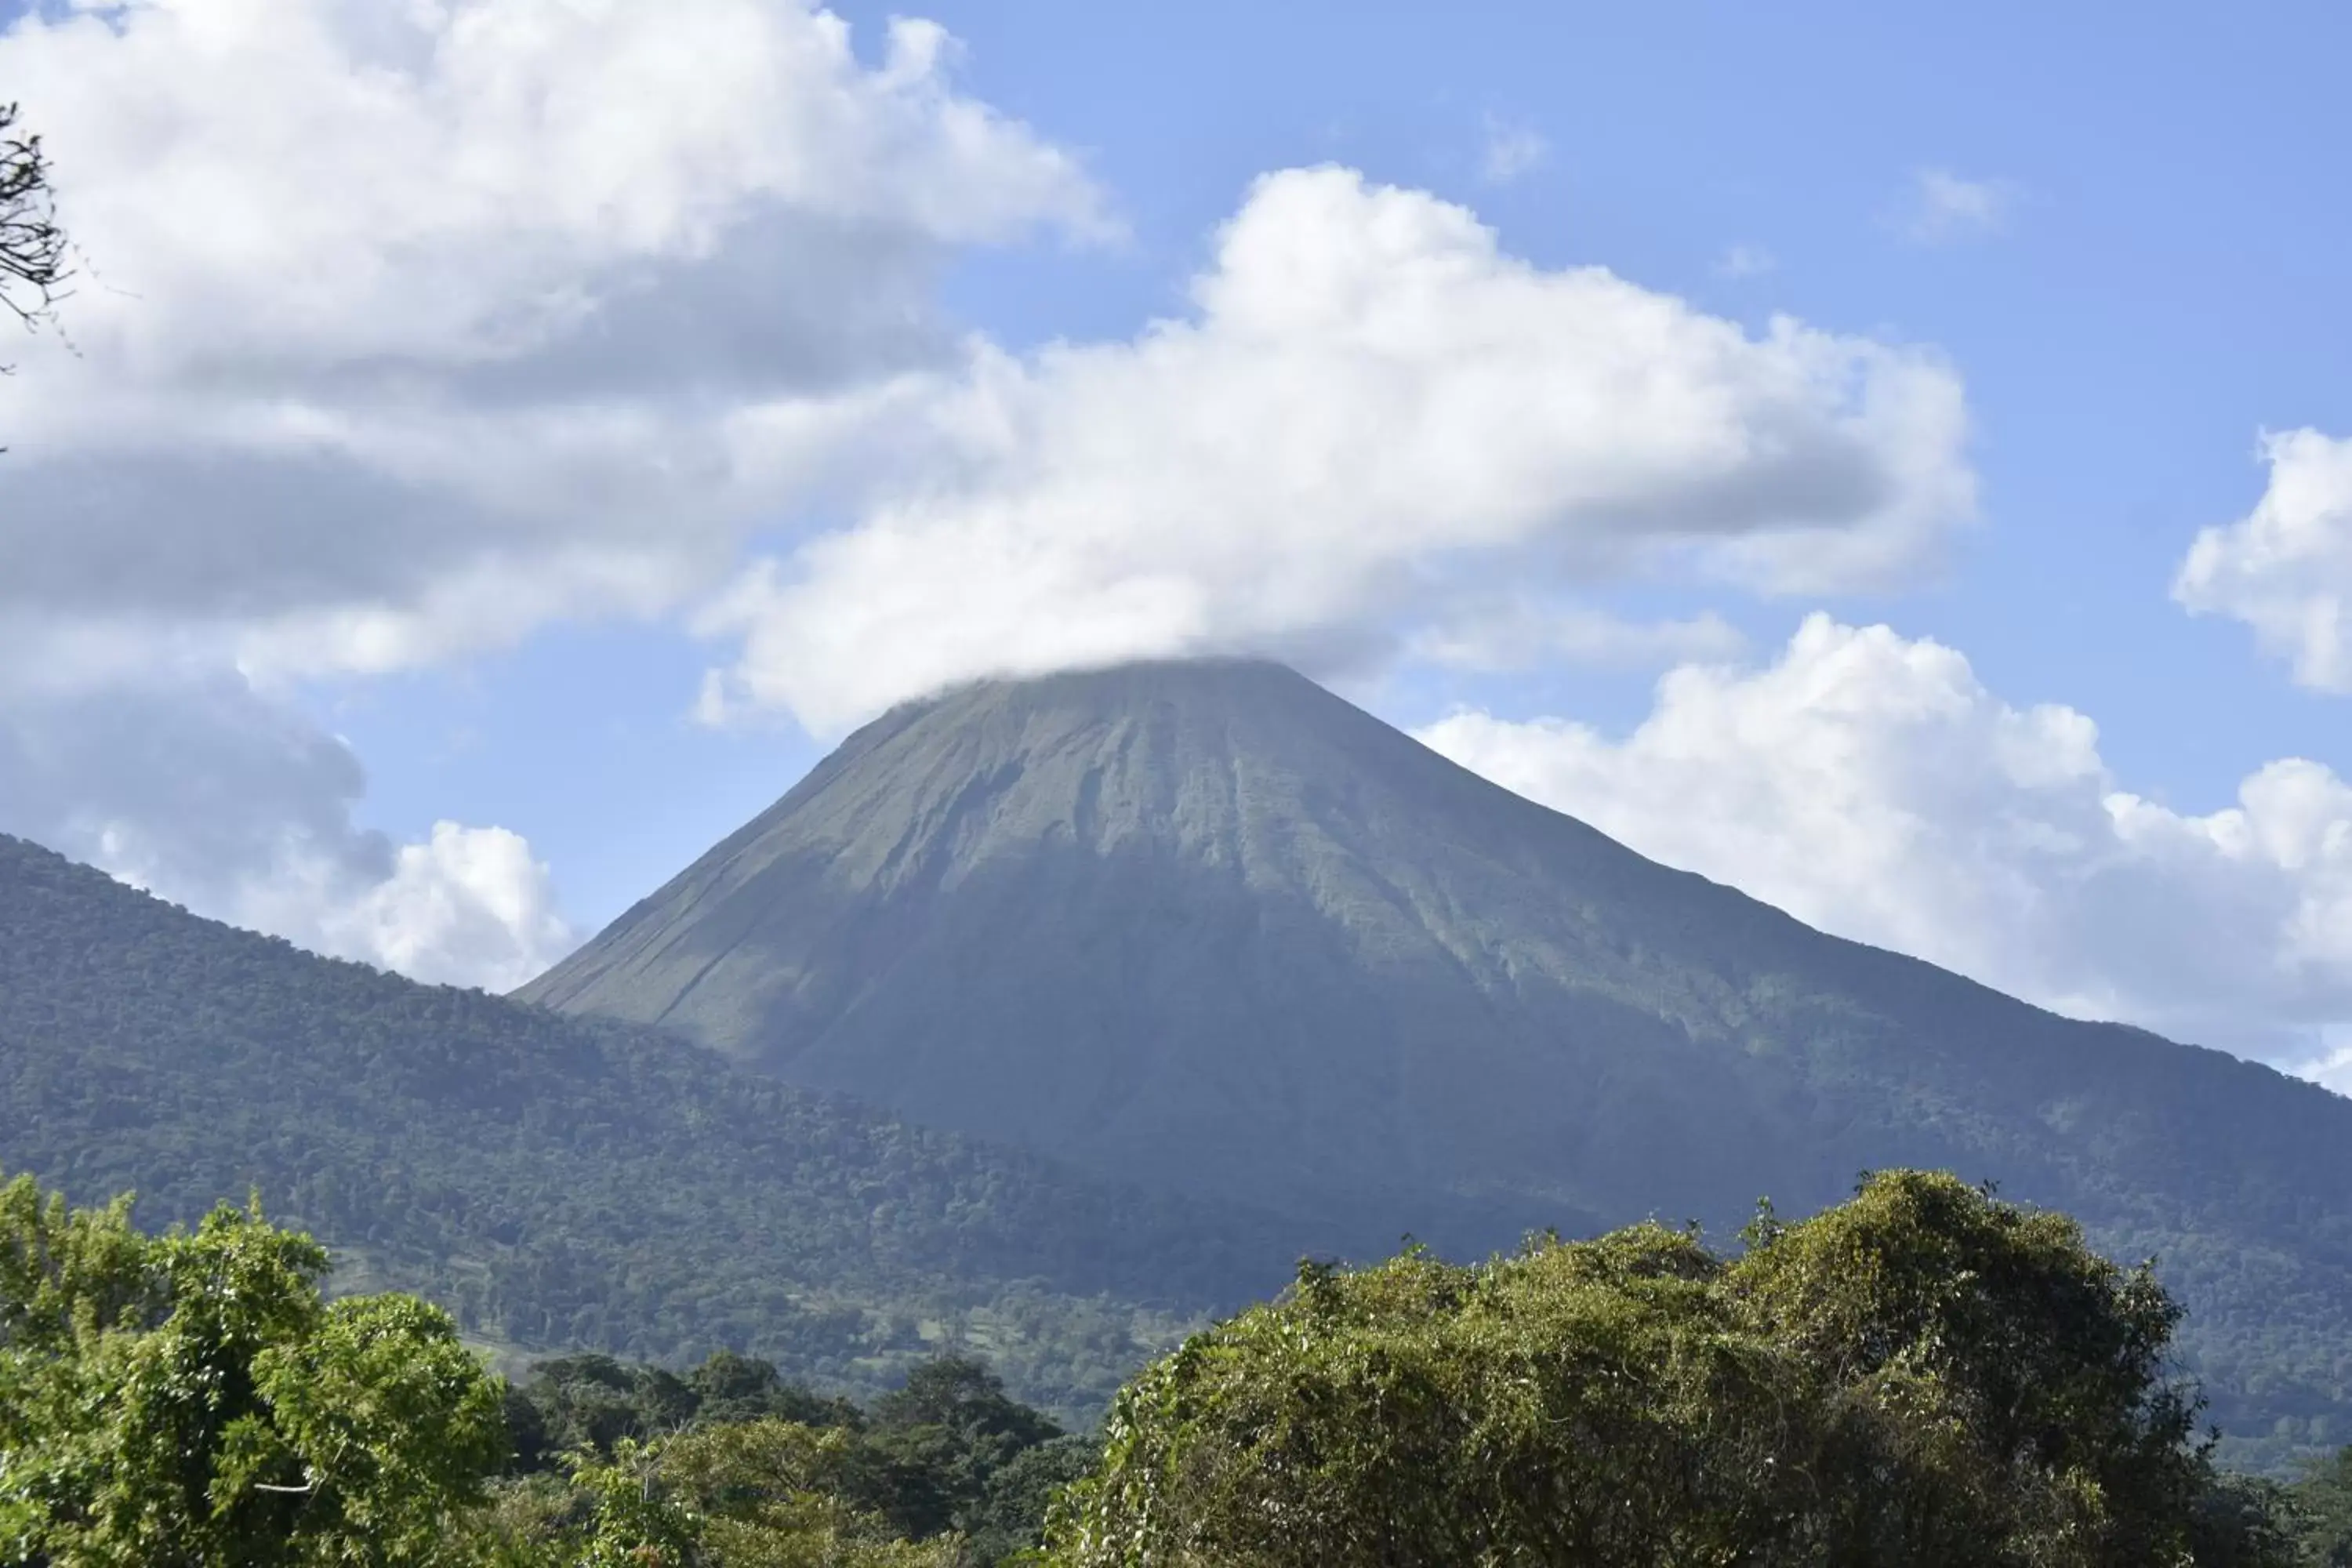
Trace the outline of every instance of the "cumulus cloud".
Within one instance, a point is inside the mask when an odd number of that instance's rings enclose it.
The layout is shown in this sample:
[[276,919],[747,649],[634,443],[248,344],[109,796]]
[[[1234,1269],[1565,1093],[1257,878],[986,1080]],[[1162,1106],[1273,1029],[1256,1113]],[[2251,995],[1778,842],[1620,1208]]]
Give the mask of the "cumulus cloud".
[[242,889],[236,906],[241,923],[272,931],[320,952],[363,961],[427,981],[509,992],[541,973],[572,950],[579,937],[556,907],[547,867],[535,859],[525,838],[503,827],[473,828],[446,820],[435,824],[426,840],[394,848],[387,875],[348,878],[338,862],[321,856],[289,856]]
[[2018,189],[2007,180],[1964,178],[1940,167],[1916,170],[1897,221],[1904,236],[1917,244],[1938,245],[1995,233],[2006,226],[2016,203]]
[[1662,679],[1651,715],[1622,739],[1559,720],[1513,721],[1465,710],[1419,732],[1431,746],[1507,787],[1583,819],[1646,855],[1733,885],[1832,932],[1915,954],[2064,1012],[2138,1023],[2171,1036],[2261,1056],[2346,1085],[2352,1023],[2352,785],[2312,761],[2273,761],[2243,780],[2234,804],[2205,815],[2184,814],[2126,789],[2101,759],[2093,721],[2064,706],[2014,707],[1985,689],[1956,649],[1813,616],[1770,665],[1686,665]]
[[659,6],[484,0],[386,5],[340,0],[136,0],[23,16],[0,36],[0,68],[48,139],[88,268],[68,323],[73,340],[0,384],[0,424],[14,447],[0,616],[131,616],[155,635],[200,631],[296,674],[421,661],[519,637],[538,622],[570,614],[651,613],[709,584],[730,563],[740,531],[801,498],[809,469],[872,387],[957,352],[930,313],[933,274],[948,247],[1004,238],[1043,224],[1086,235],[1103,227],[1095,192],[1066,156],[951,88],[945,35],[925,22],[893,23],[879,64],[861,63],[840,20],[789,0],[683,0]]
[[515,833],[442,822],[425,844],[400,846],[353,825],[352,810],[365,790],[364,772],[348,747],[231,676],[58,695],[17,690],[0,706],[0,829],[43,843],[204,914],[283,935],[315,951],[394,968],[425,980],[509,989],[568,952],[576,938],[555,907],[547,870]]
[[751,570],[701,621],[706,633],[742,639],[709,704],[782,706],[823,731],[950,679],[1135,657],[1250,648],[1328,665],[1454,624],[1505,581],[1533,595],[1631,572],[1680,571],[1775,592],[1885,585],[1919,572],[1973,506],[1960,383],[1934,355],[1778,320],[1759,336],[1595,267],[1548,271],[1509,256],[1470,212],[1423,193],[1371,184],[1349,170],[1319,167],[1259,180],[1192,288],[1192,310],[1123,342],[1054,345],[1024,359],[987,352],[910,424],[908,479],[874,496],[855,524]]
[[2260,451],[2270,470],[2267,489],[2250,515],[2232,524],[2202,530],[2179,570],[2172,590],[2176,600],[2193,613],[2227,616],[2251,626],[2264,650],[2291,660],[2295,681],[2309,688],[2352,693],[2352,439],[2336,439],[2306,428],[2264,437]]

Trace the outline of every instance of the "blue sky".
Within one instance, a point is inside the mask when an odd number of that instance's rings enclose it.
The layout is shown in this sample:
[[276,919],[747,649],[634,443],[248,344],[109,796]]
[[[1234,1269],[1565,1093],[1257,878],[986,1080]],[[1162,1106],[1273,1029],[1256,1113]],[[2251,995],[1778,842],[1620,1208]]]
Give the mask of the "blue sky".
[[[1765,340],[1776,315],[1933,369],[1964,395],[1969,432],[1937,458],[1975,487],[1899,569],[1789,583],[1687,561],[1579,573],[1537,611],[1707,630],[1647,651],[1434,658],[1407,630],[1314,671],[1499,779],[1848,933],[1911,949],[2071,1010],[2125,1016],[2305,1065],[2352,1045],[2352,827],[2334,792],[2352,768],[2344,681],[2255,636],[2282,572],[2190,615],[2174,586],[2200,531],[2230,528],[2265,500],[2264,432],[2352,437],[2352,313],[2339,301],[2351,17],[2327,5],[1903,8],[1851,5],[1090,5],[945,0],[921,9],[958,41],[851,163],[879,197],[805,174],[750,176],[705,236],[625,255],[693,321],[721,319],[707,256],[742,259],[726,331],[758,342],[770,316],[865,310],[915,321],[913,348],[865,328],[819,353],[797,317],[750,374],[825,408],[986,346],[1034,376],[1018,405],[1055,428],[1048,344],[1090,345],[1124,365],[1154,319],[1204,323],[1192,281],[1223,268],[1220,235],[1270,172],[1333,166],[1486,225],[1502,270],[1604,268],[1638,291]],[[377,893],[440,822],[509,829],[548,870],[527,918],[589,931],[790,784],[859,712],[922,681],[823,695],[755,644],[817,589],[718,613],[731,574],[766,555],[803,572],[809,540],[871,530],[893,503],[834,478],[745,492],[696,551],[673,590],[605,580],[487,633],[447,631],[430,581],[321,557],[319,589],[226,589],[193,609],[165,586],[82,611],[74,646],[163,625],[187,686],[92,675],[20,700],[14,789],[0,749],[0,822],[253,923],[450,978],[463,922],[417,947]],[[219,131],[220,149],[293,170],[251,203],[252,244],[275,292],[240,295],[184,229],[131,217],[142,149],[102,114],[177,49],[264,83],[323,62],[433,74],[432,37],[361,26],[329,0],[300,0],[300,26],[243,24],[232,0],[162,0],[78,24],[0,5],[0,91],[43,113],[59,168],[100,183],[83,237],[102,278],[135,277],[142,308],[86,287],[63,321],[88,346],[72,363],[33,348],[1,395],[29,500],[0,521],[0,549],[25,553],[93,509],[94,473],[148,506],[187,504],[182,542],[219,559],[278,562],[341,529],[440,437],[423,423],[403,457],[262,463],[250,424],[226,437],[198,420],[111,443],[26,399],[121,407],[136,365],[177,364],[170,391],[268,384],[268,407],[350,412],[331,391],[398,360],[408,376],[370,410],[490,408],[476,374],[503,320],[570,287],[626,310],[613,257],[566,276],[429,278],[413,349],[388,326],[412,295],[352,296],[247,361],[238,312],[284,325],[314,275],[270,246],[272,194],[366,184],[320,169],[335,139],[269,142],[362,112],[323,90]],[[339,909],[301,904],[273,868],[184,853],[194,806],[163,790],[100,811],[30,759],[60,752],[48,729],[145,703],[234,714],[211,729],[340,736],[362,778],[284,791],[288,819],[336,842]],[[635,78],[610,123],[687,126],[602,211],[649,205],[659,181],[693,190],[695,61]],[[1127,652],[1330,647],[1419,613],[1385,598],[1340,619],[1244,618]],[[1808,792],[1851,790],[1885,857],[1833,878],[1782,864],[1810,827],[1776,811]],[[599,364],[623,398],[671,412],[709,396],[724,351],[684,331],[667,352]],[[1723,669],[1714,725],[1753,736],[1738,757],[1633,739],[1670,705],[1657,684],[1673,666]],[[864,92],[894,71],[887,8],[842,4],[856,55],[766,94]],[[2352,533],[2323,496],[2288,584],[2352,582]],[[2208,921],[2260,923],[2221,968],[2175,984],[2156,971]],[[417,250],[370,245],[364,211],[341,227],[288,219],[280,237],[397,271]],[[2184,912],[2129,954],[2079,930],[2151,901]],[[1805,684],[1789,649],[1807,619],[1895,640],[1807,645],[1847,686]],[[444,627],[332,641],[309,620],[358,605]],[[763,202],[845,258],[824,273],[757,236]],[[797,5],[694,0],[709,26],[800,25]],[[1880,756],[1868,773],[1805,784],[1781,765],[1800,749]],[[1000,142],[960,153],[940,128],[941,101],[993,110]],[[1523,574],[1526,563],[1435,550],[1402,558],[1424,575]],[[497,558],[564,550],[575,523],[552,504]],[[660,48],[547,28],[593,69]],[[542,229],[462,231],[485,252],[572,232],[553,198]],[[2242,807],[2246,780],[2291,761],[2294,804]],[[456,506],[419,527],[419,561],[478,526]],[[279,778],[261,752],[218,763],[191,737],[190,771]],[[789,117],[743,121],[766,141],[863,133]],[[266,531],[240,522],[257,486],[303,497]],[[1656,798],[1727,818],[1703,834],[1643,816]],[[465,0],[457,14],[529,20],[551,0]],[[695,716],[711,669],[735,684],[726,724]],[[14,611],[26,637],[59,635],[52,598]],[[1971,881],[1986,835],[2032,845]],[[567,475],[517,459],[513,481],[562,490]],[[917,466],[886,416],[862,440]],[[1873,879],[1916,882],[1918,907],[1895,907]],[[1096,645],[1075,636],[1029,658],[1043,667]],[[1918,779],[1906,758],[1976,744]],[[226,837],[266,847],[278,830],[257,818]],[[592,479],[581,493],[618,516],[630,502]],[[654,488],[613,539],[677,497]],[[2024,730],[2050,763],[2013,763]],[[524,379],[572,373],[519,354]],[[972,506],[1036,504],[1016,486]]]

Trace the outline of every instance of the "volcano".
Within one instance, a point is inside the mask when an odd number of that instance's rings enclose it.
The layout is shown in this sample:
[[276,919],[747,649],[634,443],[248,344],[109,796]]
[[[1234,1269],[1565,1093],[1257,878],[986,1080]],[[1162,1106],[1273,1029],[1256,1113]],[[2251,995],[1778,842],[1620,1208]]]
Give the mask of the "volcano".
[[2150,1257],[2192,1310],[2187,1336],[2223,1415],[2242,1415],[2257,1379],[2263,1418],[2352,1425],[2352,1100],[2228,1055],[2049,1013],[1916,960],[1823,934],[1734,889],[1652,862],[1586,826],[1492,785],[1286,668],[1256,662],[1157,663],[974,685],[894,710],[855,734],[797,786],[523,993],[548,1006],[666,1026],[781,1077],[1164,1189],[1243,1199],[1388,1246],[1405,1231],[1455,1255],[1507,1245],[1538,1226],[1573,1232],[1651,1215],[1731,1228],[1765,1195],[1790,1214],[1841,1198],[1865,1168],[1938,1166],[2076,1214],[2114,1257]]

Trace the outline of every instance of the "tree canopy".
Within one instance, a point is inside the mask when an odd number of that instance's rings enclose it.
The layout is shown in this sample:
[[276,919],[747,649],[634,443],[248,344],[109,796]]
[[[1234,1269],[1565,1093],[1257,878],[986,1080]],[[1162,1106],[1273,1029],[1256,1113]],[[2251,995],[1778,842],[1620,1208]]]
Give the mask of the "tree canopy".
[[785,1382],[771,1363],[721,1351],[685,1375],[592,1354],[543,1361],[517,1387],[501,1384],[439,1310],[404,1295],[321,1298],[326,1252],[250,1208],[217,1207],[197,1226],[149,1236],[132,1227],[129,1199],[82,1210],[22,1177],[0,1187],[0,1563],[50,1568],[235,1568],[491,1564],[517,1568],[719,1564],[764,1568],[978,1568],[1035,1544],[1050,1492],[1090,1464],[1094,1447],[1011,1397],[985,1365],[953,1354],[928,1361],[869,1409]]
[[2069,1218],[2007,1205],[1947,1176],[1901,1171],[1871,1179],[1851,1202],[1792,1226],[1761,1215],[1736,1257],[1655,1224],[1454,1268],[1419,1249],[1360,1272],[1307,1264],[1286,1296],[1194,1338],[1123,1390],[1104,1433],[1067,1434],[967,1354],[936,1355],[866,1405],[789,1383],[772,1363],[724,1350],[678,1371],[584,1353],[547,1359],[502,1386],[436,1309],[401,1295],[321,1300],[324,1251],[247,1206],[151,1237],[131,1227],[128,1200],[79,1211],[23,1178],[0,1187],[0,1563],[50,1568],[366,1564],[478,1568],[1150,1568],[1444,1563],[1708,1568],[2352,1568],[2352,1450],[2292,1485],[2218,1472],[2195,1432],[2196,1398],[2166,1373],[2176,1308],[2143,1269],[2119,1269],[2087,1248]]
[[2326,1459],[2312,1463],[2288,1499],[2308,1568],[2352,1568],[2352,1447],[2346,1447]]
[[2232,1507],[2195,1431],[2195,1398],[2167,1377],[2165,1356],[2179,1311],[2145,1269],[2123,1270],[2089,1249],[2070,1218],[2016,1207],[1946,1175],[1898,1171],[1870,1178],[1852,1201],[1795,1226],[1760,1219],[1742,1256],[1718,1258],[1690,1233],[1646,1224],[1586,1242],[1546,1239],[1480,1267],[1452,1267],[1416,1250],[1362,1272],[1307,1267],[1286,1297],[1196,1337],[1130,1384],[1114,1405],[1100,1468],[1068,1493],[1051,1531],[1049,1561],[1064,1568],[1217,1563],[1222,1568],[1412,1563],[1939,1565],[2108,1568],[2293,1561],[2265,1509]]
[[399,1295],[321,1299],[327,1256],[310,1238],[269,1226],[257,1208],[217,1207],[195,1227],[149,1237],[131,1226],[129,1200],[78,1211],[22,1176],[0,1189],[0,1562],[60,1564],[144,1563],[152,1568],[266,1568],[271,1564],[419,1564],[444,1561],[454,1520],[478,1504],[508,1448],[498,1386],[438,1308]]

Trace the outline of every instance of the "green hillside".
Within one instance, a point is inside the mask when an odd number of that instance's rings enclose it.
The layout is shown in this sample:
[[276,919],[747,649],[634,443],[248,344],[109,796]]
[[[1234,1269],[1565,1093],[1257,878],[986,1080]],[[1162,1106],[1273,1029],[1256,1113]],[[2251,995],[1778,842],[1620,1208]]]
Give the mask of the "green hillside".
[[645,1031],[569,1019],[479,993],[425,987],[201,920],[22,841],[0,837],[0,1171],[28,1172],[85,1201],[135,1188],[143,1223],[190,1218],[257,1185],[273,1215],[307,1226],[361,1268],[346,1284],[415,1289],[451,1307],[469,1335],[525,1348],[584,1349],[675,1363],[729,1347],[772,1358],[791,1375],[856,1392],[884,1388],[915,1358],[954,1343],[983,1352],[1024,1397],[1068,1415],[1088,1415],[1132,1368],[1202,1312],[1272,1291],[1288,1276],[1296,1231],[1233,1207],[1146,1194],[735,1069],[699,1048]]

